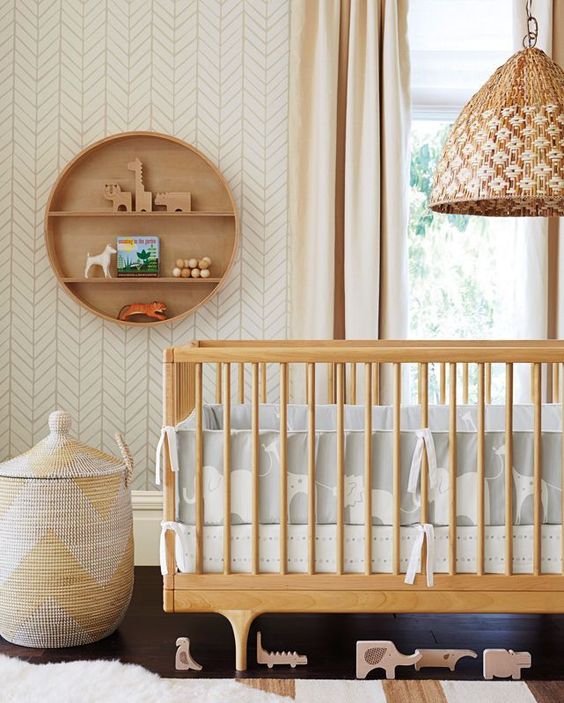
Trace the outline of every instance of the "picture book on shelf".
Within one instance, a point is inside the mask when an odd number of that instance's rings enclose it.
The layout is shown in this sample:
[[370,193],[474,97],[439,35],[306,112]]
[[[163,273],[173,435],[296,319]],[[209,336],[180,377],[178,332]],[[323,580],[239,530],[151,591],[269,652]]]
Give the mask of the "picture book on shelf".
[[130,235],[117,237],[117,277],[157,277],[159,274],[159,237],[151,235]]

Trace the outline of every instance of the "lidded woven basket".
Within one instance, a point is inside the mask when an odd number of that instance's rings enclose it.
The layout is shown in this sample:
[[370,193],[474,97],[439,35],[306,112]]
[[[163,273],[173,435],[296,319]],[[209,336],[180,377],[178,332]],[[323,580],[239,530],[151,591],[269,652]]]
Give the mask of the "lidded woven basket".
[[0,635],[12,643],[33,647],[66,647],[91,643],[112,633],[123,619],[130,600],[133,584],[133,538],[130,487],[132,459],[121,435],[115,435],[122,457],[118,458],[89,447],[70,436],[71,419],[67,413],[58,411],[49,416],[50,434],[29,451],[0,465]]

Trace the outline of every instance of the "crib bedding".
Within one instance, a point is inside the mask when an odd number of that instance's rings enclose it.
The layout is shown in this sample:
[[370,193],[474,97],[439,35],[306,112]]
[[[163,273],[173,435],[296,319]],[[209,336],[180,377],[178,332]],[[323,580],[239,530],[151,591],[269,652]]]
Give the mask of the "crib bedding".
[[[533,527],[528,524],[513,527],[513,574],[529,574],[533,572]],[[307,525],[288,525],[288,552],[287,573],[308,573],[308,548]],[[502,575],[505,571],[505,529],[499,526],[487,526],[485,530],[484,572]],[[278,573],[280,568],[279,525],[259,525],[260,573]],[[249,573],[251,569],[251,525],[239,525],[231,527],[231,573]],[[388,526],[374,526],[372,537],[372,571],[376,573],[392,573],[393,528]],[[543,525],[541,541],[541,564],[543,573],[561,574],[561,525]],[[364,573],[364,527],[348,524],[345,528],[344,557],[344,572],[349,573]],[[335,573],[336,525],[319,525],[316,531],[316,573]],[[203,533],[203,565],[206,573],[223,573],[223,526],[205,526]],[[457,528],[456,569],[458,573],[476,573],[476,550],[477,528],[469,526]],[[195,530],[193,526],[178,524],[180,532],[176,539],[176,561],[180,573],[193,573],[195,569]],[[448,527],[435,527],[433,542],[434,556],[433,573],[448,573]],[[416,536],[416,527],[404,526],[400,533],[400,573],[406,573]],[[166,560],[161,553],[162,564]]]
[[[420,406],[404,406],[401,410],[401,525],[414,525],[420,521],[418,477],[421,453],[426,452],[430,458],[429,521],[437,526],[448,525],[449,475],[449,406],[429,406],[429,429],[420,431]],[[264,529],[279,524],[279,410],[277,405],[261,404],[259,410],[259,521]],[[252,442],[250,405],[231,406],[231,524],[243,528],[251,523],[251,458]],[[336,405],[318,405],[316,409],[316,521],[319,527],[336,525]],[[203,408],[203,452],[204,524],[211,528],[223,525],[223,406],[206,404]],[[392,406],[374,406],[372,416],[372,504],[373,526],[392,525]],[[513,457],[514,524],[524,526],[533,524],[533,409],[531,405],[514,405]],[[457,525],[470,528],[476,524],[476,458],[477,454],[476,405],[457,407]],[[288,405],[288,518],[291,529],[307,525],[307,405]],[[505,451],[504,406],[487,405],[485,416],[485,523],[491,526],[504,525],[504,473]],[[364,525],[364,406],[345,406],[345,522],[350,529]],[[542,523],[556,525],[561,524],[561,406],[547,404],[542,407]],[[177,519],[186,526],[195,525],[195,418],[191,416],[176,427],[178,453],[177,490]]]

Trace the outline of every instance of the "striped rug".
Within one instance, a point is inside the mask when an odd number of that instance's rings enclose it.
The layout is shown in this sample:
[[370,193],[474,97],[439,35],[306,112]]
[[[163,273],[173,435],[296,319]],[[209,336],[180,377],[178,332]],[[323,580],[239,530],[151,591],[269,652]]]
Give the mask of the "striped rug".
[[536,703],[564,703],[564,682],[484,681],[384,680],[355,681],[345,680],[238,679],[240,684],[278,695],[299,703]]

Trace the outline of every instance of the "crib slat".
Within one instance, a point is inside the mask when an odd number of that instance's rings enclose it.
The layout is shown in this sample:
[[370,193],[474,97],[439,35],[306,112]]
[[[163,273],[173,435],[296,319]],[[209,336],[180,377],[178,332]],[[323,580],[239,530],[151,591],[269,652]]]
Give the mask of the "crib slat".
[[492,400],[491,390],[492,374],[492,364],[486,361],[485,366],[485,401],[487,405],[491,404]]
[[334,404],[335,400],[335,365],[331,363],[327,363],[327,400],[328,404]]
[[364,505],[364,562],[365,574],[369,575],[372,571],[372,394],[371,363],[365,363],[365,371],[364,390],[365,394],[364,435],[364,496],[365,500]]
[[440,380],[439,401],[442,406],[446,403],[446,363],[441,361],[440,366]]
[[513,503],[512,499],[513,485],[512,471],[513,461],[513,363],[506,363],[505,418],[505,523],[505,574],[510,576],[513,572]]
[[484,364],[481,362],[477,364],[478,384],[477,429],[477,474],[476,478],[477,484],[477,534],[476,557],[476,573],[483,576],[484,570],[484,548],[485,534],[484,517],[485,463],[484,449],[485,445],[485,404],[484,381]]
[[394,373],[393,412],[393,442],[392,471],[393,515],[392,519],[393,529],[393,551],[392,568],[393,574],[398,575],[400,572],[400,514],[401,494],[400,471],[400,442],[401,420],[401,363],[394,363],[393,369]]
[[533,559],[533,574],[538,576],[541,572],[541,541],[542,519],[541,485],[542,477],[541,432],[541,364],[536,362],[533,366],[533,387],[534,421],[533,464],[533,482],[534,486],[533,507],[534,518]]
[[316,510],[315,497],[315,455],[316,433],[315,413],[316,409],[315,396],[315,363],[307,363],[307,370],[308,417],[308,570],[309,574],[315,574],[315,568]]
[[223,464],[224,486],[224,535],[223,539],[224,565],[224,574],[231,574],[231,383],[230,364],[226,362],[223,366],[223,413],[224,435],[223,442],[224,460]]
[[357,367],[356,363],[351,363],[350,367],[351,381],[351,402],[354,406],[357,402]]
[[457,430],[457,367],[456,363],[450,363],[449,410],[449,484],[450,488],[449,503],[449,573],[452,575],[456,574],[457,544]]
[[203,498],[203,453],[202,390],[202,363],[195,363],[195,411],[196,417],[195,468],[196,472],[195,479],[195,496],[196,500],[195,507],[196,547],[195,554],[195,572],[201,575],[203,568],[203,513],[204,509]]
[[244,363],[238,363],[238,404],[245,404],[245,372]]
[[[427,428],[429,424],[428,409],[428,363],[420,363],[419,368],[420,409],[421,415],[421,428]],[[422,455],[420,485],[421,483],[421,496],[420,523],[428,523],[428,507],[429,467],[427,454],[425,450]],[[427,546],[424,542],[422,549],[421,556],[421,570],[424,575],[427,571],[426,562]]]
[[469,396],[469,364],[464,362],[462,366],[463,370],[463,404],[467,405]]
[[552,403],[558,403],[560,399],[560,363],[552,363]]
[[280,574],[285,574],[287,570],[287,518],[288,514],[287,497],[287,407],[288,397],[287,384],[288,376],[286,363],[280,363],[280,377],[279,381],[280,389],[280,425],[279,429],[280,439],[280,466],[279,489],[280,501],[279,514],[279,524],[280,534],[279,538],[280,546]]
[[221,404],[222,400],[222,363],[216,363],[215,394],[215,400],[216,404]]
[[372,401],[373,405],[380,405],[380,363],[372,363]]
[[344,500],[345,450],[344,415],[344,399],[345,395],[344,382],[344,366],[341,362],[336,364],[337,424],[337,433],[336,437],[337,447],[337,538],[336,561],[336,574],[343,574],[344,554]]
[[261,363],[260,367],[261,385],[260,383],[261,391],[261,403],[266,404],[267,402],[267,367],[266,363]]
[[259,489],[259,462],[260,458],[259,449],[259,371],[257,363],[252,363],[251,370],[251,393],[252,397],[251,416],[252,458],[252,573],[256,575],[259,571],[259,506],[260,502]]

